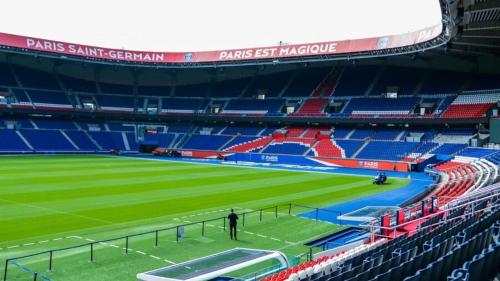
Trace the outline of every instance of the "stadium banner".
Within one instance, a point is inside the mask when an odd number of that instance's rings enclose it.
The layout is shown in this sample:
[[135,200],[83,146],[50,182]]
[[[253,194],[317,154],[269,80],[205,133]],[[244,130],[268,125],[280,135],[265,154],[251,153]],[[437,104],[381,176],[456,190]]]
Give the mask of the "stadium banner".
[[220,155],[224,156],[229,161],[233,161],[277,164],[306,166],[327,167],[335,167],[358,168],[367,169],[406,172],[409,171],[407,163],[384,161],[363,160],[351,159],[321,158],[323,157],[309,157],[290,155],[262,154],[254,153],[235,153],[211,151],[185,150],[179,150],[179,151],[183,157],[198,158],[216,158]]
[[297,44],[265,47],[193,52],[168,52],[140,51],[106,48],[24,36],[0,33],[0,46],[17,48],[27,51],[39,51],[72,56],[77,56],[92,59],[101,59],[115,61],[149,63],[194,63],[253,60],[286,58],[342,54],[371,51],[408,46],[432,40],[442,33],[443,28],[442,23],[415,31],[402,34],[360,39],[334,41],[303,44]]

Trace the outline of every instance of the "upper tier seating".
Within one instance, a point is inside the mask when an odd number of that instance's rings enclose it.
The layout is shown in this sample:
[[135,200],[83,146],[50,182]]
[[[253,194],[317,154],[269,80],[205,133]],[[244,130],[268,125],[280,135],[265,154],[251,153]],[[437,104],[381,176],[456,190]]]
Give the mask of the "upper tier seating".
[[63,92],[55,91],[33,90],[27,90],[28,93],[32,101],[37,108],[46,106],[47,107],[52,107],[50,106],[56,107],[73,108],[73,107],[67,97]]
[[391,160],[398,161],[404,158],[414,150],[418,147],[418,143],[406,142],[380,141],[371,141],[367,146],[363,148],[356,158],[363,159],[370,159]]
[[467,80],[468,74],[456,72],[439,71],[435,70],[431,70],[427,75],[423,84],[419,92],[421,94],[454,94],[458,92]]
[[285,73],[280,73],[260,76],[256,76],[251,85],[246,92],[244,96],[251,97],[256,97],[259,91],[265,92],[266,97],[277,97],[279,96],[292,75],[292,72],[283,72]]
[[284,99],[269,99],[265,100],[251,99],[244,99],[240,100],[231,100],[223,110],[222,113],[237,114],[273,114],[280,113],[284,103]]
[[169,96],[172,88],[169,86],[140,86],[139,85],[138,90],[139,95],[144,96]]
[[163,98],[162,102],[162,108],[161,112],[178,113],[188,113],[203,112],[208,104],[208,100],[204,99],[199,99],[195,98],[191,99],[187,98],[186,99],[182,98]]
[[61,90],[56,79],[54,75],[44,72],[28,68],[16,66],[12,66],[23,87],[30,88],[44,89],[57,90]]
[[419,100],[418,98],[412,97],[401,97],[396,99],[386,98],[353,98],[347,106],[343,111],[343,113],[349,113],[355,115],[400,115],[409,114],[413,111]]
[[500,99],[500,93],[495,94],[484,94],[462,95],[458,96],[451,104],[448,108],[442,115],[443,118],[474,118],[483,117],[485,113],[497,103]]
[[288,115],[293,116],[322,116],[327,114],[323,112],[323,111],[329,100],[325,99],[320,99],[310,98],[312,99],[307,99],[301,106],[297,112]]
[[245,88],[249,84],[250,80],[249,78],[244,78],[246,79],[241,79],[226,81],[219,82],[215,83],[210,95],[212,97],[229,97],[236,98],[240,96]]
[[383,71],[382,75],[378,79],[371,91],[370,95],[380,95],[386,92],[386,87],[399,87],[398,94],[401,95],[409,95],[413,94],[418,84],[422,79],[424,73],[423,70],[404,67],[386,67]]
[[109,94],[118,94],[127,95],[131,96],[133,93],[133,87],[130,85],[116,84],[102,83],[103,82],[99,83],[100,87],[102,93]]
[[228,136],[218,135],[199,135],[193,134],[189,139],[186,144],[184,144],[183,148],[186,149],[212,150],[217,150],[221,149],[223,145],[229,141],[232,137]]
[[300,71],[294,78],[292,82],[286,89],[282,96],[285,97],[307,97],[311,95],[314,90],[321,82],[325,77],[325,76],[330,69],[324,68],[320,68],[316,69],[309,69]]
[[66,76],[59,76],[59,78],[62,83],[64,88],[69,91],[74,92],[80,92],[97,93],[97,88],[96,83],[97,82],[93,81],[84,80]]
[[133,97],[131,96],[125,96],[103,95],[95,95],[95,97],[101,109],[105,110],[128,111],[133,111],[134,109],[134,104]]
[[6,64],[0,63],[0,85],[3,86],[15,87],[18,86],[18,85],[10,69],[10,67]]
[[205,98],[207,97],[209,88],[207,84],[194,84],[192,85],[188,85],[176,86],[175,89],[175,96],[178,97],[200,97]]
[[374,78],[380,69],[376,66],[350,66],[346,67],[335,90],[333,94],[335,96],[359,96],[363,95],[367,92],[368,88],[374,80]]
[[0,151],[17,152],[27,152],[32,150],[25,144],[25,143],[17,133],[17,131],[9,129],[0,129]]
[[33,147],[35,151],[75,151],[77,150],[59,130],[32,130],[24,129],[19,131],[25,138]]

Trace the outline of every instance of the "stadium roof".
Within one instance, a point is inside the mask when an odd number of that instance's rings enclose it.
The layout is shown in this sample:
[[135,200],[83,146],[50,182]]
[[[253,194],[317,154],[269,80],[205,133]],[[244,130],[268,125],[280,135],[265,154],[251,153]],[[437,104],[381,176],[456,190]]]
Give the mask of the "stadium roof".
[[374,37],[411,32],[441,23],[441,8],[438,0],[389,0],[369,1],[357,0],[341,1],[317,0],[312,2],[280,0],[269,1],[265,0],[240,1],[222,0],[209,1],[197,0],[169,1],[150,1],[143,3],[130,0],[114,0],[108,1],[90,0],[77,4],[68,5],[66,0],[45,1],[27,0],[25,1],[8,1],[3,4],[4,13],[0,19],[1,32],[27,36],[110,48],[149,51],[189,52],[247,48],[278,45],[279,41],[291,44],[299,44]]

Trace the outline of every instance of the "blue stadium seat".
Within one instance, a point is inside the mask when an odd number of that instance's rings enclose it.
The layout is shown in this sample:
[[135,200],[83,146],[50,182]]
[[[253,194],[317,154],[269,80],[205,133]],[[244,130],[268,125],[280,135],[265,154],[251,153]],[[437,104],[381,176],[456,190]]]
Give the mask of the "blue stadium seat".
[[7,152],[26,152],[31,151],[31,150],[17,134],[15,130],[7,129],[0,129],[0,151]]
[[221,149],[224,144],[229,141],[232,137],[228,136],[218,135],[196,135],[196,134],[191,136],[187,142],[183,147],[184,149],[207,150],[217,150]]
[[33,147],[35,151],[45,152],[60,151],[75,151],[77,150],[64,136],[59,130],[45,130],[37,129],[39,130],[31,129],[23,129],[19,131]]

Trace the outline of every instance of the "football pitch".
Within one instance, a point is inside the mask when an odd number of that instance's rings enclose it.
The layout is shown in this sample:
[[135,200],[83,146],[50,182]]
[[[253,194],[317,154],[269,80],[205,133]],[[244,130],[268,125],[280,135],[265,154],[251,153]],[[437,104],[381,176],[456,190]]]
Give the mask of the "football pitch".
[[[52,265],[49,252],[9,263],[7,280],[34,280],[31,271],[40,273],[39,281],[45,276],[55,281],[89,280],[94,281],[117,280],[134,280],[137,273],[211,254],[236,247],[280,250],[291,258],[308,251],[305,242],[340,230],[343,226],[293,216],[308,209],[293,208],[289,216],[289,203],[319,207],[323,207],[404,186],[409,180],[391,178],[388,185],[380,186],[373,185],[370,177],[225,166],[102,156],[0,156],[0,260],[4,265],[6,259],[57,249],[87,244],[86,246],[52,252]],[[238,241],[231,241],[223,219],[232,207],[239,214],[247,212],[244,226],[240,215]],[[175,226],[185,224],[185,237],[177,240]],[[117,240],[101,241],[126,236]],[[150,234],[134,236],[140,233]]]

